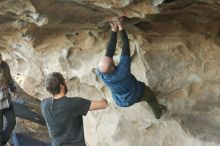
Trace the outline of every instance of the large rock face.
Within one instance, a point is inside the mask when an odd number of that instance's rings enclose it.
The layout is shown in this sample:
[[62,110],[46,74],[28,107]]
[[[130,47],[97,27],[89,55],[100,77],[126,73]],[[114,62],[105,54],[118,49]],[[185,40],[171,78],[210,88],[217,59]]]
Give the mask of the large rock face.
[[[5,0],[0,2],[0,46],[3,57],[9,64],[13,75],[18,84],[30,95],[41,100],[49,96],[43,86],[45,76],[49,73],[55,71],[61,72],[67,80],[69,91],[68,96],[80,96],[91,100],[103,97],[108,99],[110,104],[107,110],[90,112],[84,119],[86,142],[88,146],[215,146],[220,145],[220,63],[220,2],[216,0],[176,0],[168,0],[164,2],[160,0],[109,0],[104,2],[100,0],[95,1],[61,0],[54,1],[50,0],[41,1],[31,0]],[[106,16],[123,15],[127,16],[125,23],[129,36],[132,53],[132,71],[137,78],[151,87],[157,95],[159,101],[168,107],[168,113],[160,120],[155,119],[150,109],[146,103],[139,103],[127,108],[119,108],[113,102],[109,90],[96,76],[94,71],[97,66],[100,57],[104,55],[110,32],[108,25],[104,20]],[[26,133],[33,133],[33,137],[47,141],[49,137],[45,134],[46,128],[26,121],[20,121],[17,125],[17,130]],[[115,58],[117,63],[120,53],[120,41],[119,41]],[[46,135],[40,137],[37,135]]]

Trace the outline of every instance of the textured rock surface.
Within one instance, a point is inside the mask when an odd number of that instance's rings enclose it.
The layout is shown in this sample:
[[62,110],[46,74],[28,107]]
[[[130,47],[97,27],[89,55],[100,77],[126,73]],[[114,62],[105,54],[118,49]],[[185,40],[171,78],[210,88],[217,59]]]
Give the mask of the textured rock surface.
[[[147,0],[109,0],[104,2],[100,0],[95,1],[61,0],[54,1],[50,0],[41,1],[31,0],[5,0],[0,2],[0,46],[3,57],[9,64],[13,75],[18,84],[30,95],[41,100],[49,96],[43,86],[44,76],[53,71],[62,72],[67,79],[70,90],[69,96],[80,96],[91,99],[107,98],[110,102],[109,108],[103,111],[90,112],[85,118],[85,131],[86,141],[89,146],[211,146],[220,145],[220,98],[220,2],[216,0],[179,0],[175,1],[167,0],[162,4],[162,0],[153,1]],[[108,25],[103,21],[106,16],[123,15],[128,17],[125,21],[129,35],[132,52],[132,70],[136,77],[150,86],[155,92],[161,102],[167,105],[169,111],[165,117],[158,121],[153,116],[147,104],[140,103],[128,108],[119,108],[112,101],[110,92],[96,76],[93,71],[97,66],[99,58],[104,54],[110,31]],[[30,134],[47,142],[46,128],[19,119],[17,130]],[[120,54],[119,48],[116,53],[115,60],[117,61]],[[120,41],[117,46],[120,48]]]

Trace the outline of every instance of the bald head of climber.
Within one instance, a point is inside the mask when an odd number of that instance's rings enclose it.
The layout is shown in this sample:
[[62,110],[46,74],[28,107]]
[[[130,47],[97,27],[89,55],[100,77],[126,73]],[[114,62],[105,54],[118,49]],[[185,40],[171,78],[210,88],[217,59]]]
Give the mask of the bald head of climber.
[[112,58],[107,56],[105,56],[101,58],[99,64],[99,71],[106,74],[110,73],[115,70],[115,64]]

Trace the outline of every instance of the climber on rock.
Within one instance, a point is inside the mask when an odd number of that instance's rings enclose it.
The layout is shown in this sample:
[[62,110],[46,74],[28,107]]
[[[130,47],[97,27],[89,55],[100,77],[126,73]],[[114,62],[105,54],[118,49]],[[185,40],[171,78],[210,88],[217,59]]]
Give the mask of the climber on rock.
[[92,101],[78,97],[73,97],[71,98],[66,96],[67,91],[68,91],[66,83],[63,75],[57,72],[52,72],[54,73],[49,74],[46,79],[45,84],[47,91],[51,93],[52,97],[45,99],[41,102],[41,110],[47,124],[50,136],[52,140],[52,146],[79,146],[85,146],[84,134],[83,127],[83,116],[86,116],[88,111],[104,109],[108,106],[107,100],[103,99],[96,101]]
[[[111,27],[112,33],[111,31],[111,36],[109,41],[105,55],[105,56],[100,59],[99,65],[97,70],[97,74],[102,81],[110,88],[112,95],[113,99],[119,107],[128,107],[134,104],[139,102],[146,101],[150,106],[156,118],[159,119],[162,115],[164,111],[165,113],[166,108],[165,106],[158,104],[156,97],[150,88],[143,83],[144,82],[137,81],[135,77],[131,74],[131,62],[129,42],[125,29],[124,29],[122,24],[123,20],[123,17],[119,17],[117,21],[115,19],[109,19],[109,23]],[[122,51],[119,64],[116,66],[113,60],[113,57],[115,52],[117,40],[117,31],[119,30],[122,42]]]
[[[15,87],[13,79],[11,75],[9,66],[8,65],[5,61],[2,60],[2,56],[0,52],[0,146],[6,145],[8,141],[16,123],[14,108],[11,101],[11,96],[10,91],[14,93],[16,96],[16,87]],[[3,123],[3,115],[6,119],[6,123],[7,122],[4,127]]]

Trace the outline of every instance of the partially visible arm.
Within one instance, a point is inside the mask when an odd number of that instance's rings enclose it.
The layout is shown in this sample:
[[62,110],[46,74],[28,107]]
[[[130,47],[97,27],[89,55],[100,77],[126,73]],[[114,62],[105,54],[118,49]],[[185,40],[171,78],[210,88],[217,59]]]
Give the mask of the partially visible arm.
[[111,36],[109,41],[108,44],[105,56],[107,56],[113,58],[115,52],[117,40],[117,23],[113,22],[109,20],[109,23],[111,27],[112,33],[111,31]]
[[125,56],[129,56],[130,58],[130,51],[129,40],[125,30],[123,29],[119,32],[121,33],[122,47],[122,51],[121,55]]
[[75,114],[82,115],[86,116],[88,112],[88,111],[97,110],[103,109],[107,107],[108,106],[108,102],[104,99],[102,99],[98,101],[93,101],[89,100],[79,97],[75,97],[73,98],[68,98],[69,101],[70,99],[70,104],[71,108],[70,106],[71,111],[74,111]]
[[108,104],[107,100],[103,98],[104,99],[102,99],[98,101],[92,101],[90,106],[89,111],[98,110],[107,108]]
[[122,25],[122,19],[120,19],[118,25],[121,36],[122,44],[122,49],[120,61],[118,67],[118,71],[119,69],[121,73],[124,72],[122,73],[126,73],[130,72],[131,63],[130,52],[129,40],[125,30],[124,29]]
[[112,31],[111,34],[110,40],[109,40],[106,52],[105,56],[107,56],[113,58],[115,52],[117,40],[117,32],[116,31]]
[[125,56],[129,56],[130,58],[130,51],[129,40],[125,30],[124,29],[122,22],[123,22],[123,17],[121,17],[119,18],[118,27],[120,32],[122,43],[122,51],[121,55]]
[[14,84],[14,81],[11,75],[9,66],[8,65],[5,61],[4,63],[4,69],[7,79],[9,87],[11,92],[15,93],[16,92],[16,88]]

